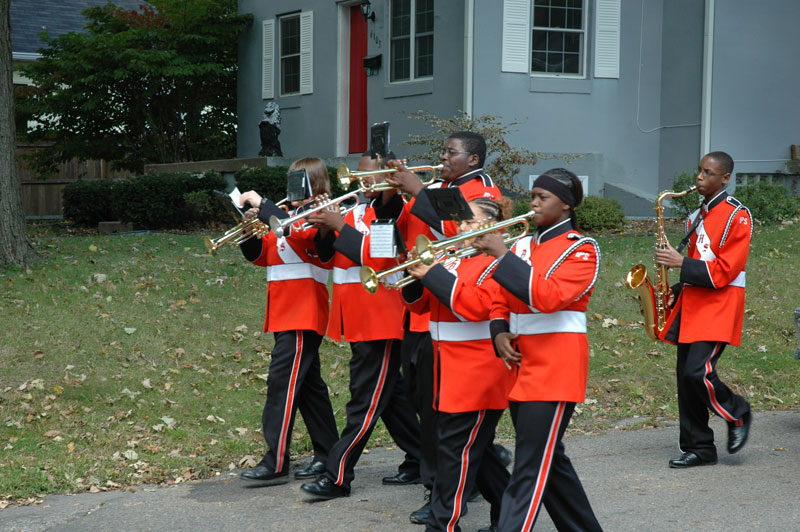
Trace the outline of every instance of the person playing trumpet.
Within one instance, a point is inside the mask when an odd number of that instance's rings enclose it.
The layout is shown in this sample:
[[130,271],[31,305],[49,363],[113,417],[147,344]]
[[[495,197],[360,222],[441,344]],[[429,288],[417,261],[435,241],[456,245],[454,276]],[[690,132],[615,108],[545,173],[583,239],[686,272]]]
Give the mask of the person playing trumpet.
[[[397,218],[401,213],[405,202],[395,189],[364,192],[366,199],[343,217],[337,210],[325,210],[310,216],[307,220],[320,226],[316,243],[320,258],[326,264],[333,263],[333,293],[327,335],[338,342],[343,338],[350,342],[352,357],[350,361],[350,400],[346,406],[347,421],[340,437],[330,451],[324,472],[315,480],[301,485],[302,490],[316,497],[327,499],[349,495],[355,466],[379,417],[397,444],[406,454],[397,474],[383,479],[383,483],[391,485],[414,484],[419,482],[420,426],[413,406],[407,397],[401,374],[400,342],[403,335],[403,308],[399,292],[380,286],[376,294],[369,294],[361,286],[359,271],[362,263],[382,268],[394,262],[391,258],[376,259],[370,257],[371,223],[378,219]],[[359,160],[359,170],[378,170],[377,162],[366,155]],[[363,178],[368,184],[381,179],[380,175]]]
[[[423,234],[433,240],[455,235],[459,225],[452,220],[442,221],[432,204],[426,189],[448,188],[457,187],[467,201],[480,197],[496,200],[503,195],[492,179],[483,169],[487,151],[485,139],[478,133],[466,131],[453,133],[447,138],[440,160],[442,167],[440,179],[425,188],[417,175],[409,171],[402,161],[389,160],[387,165],[399,171],[386,177],[387,182],[399,188],[401,192],[412,196],[398,222],[398,226],[405,241],[407,249],[412,249],[418,235]],[[436,468],[436,415],[433,409],[433,354],[427,313],[420,314],[410,311],[406,320],[406,329],[402,344],[403,372],[411,399],[418,411],[422,430],[422,454],[421,467],[422,481],[428,492],[432,489]],[[423,506],[409,515],[410,521],[417,524],[425,524],[430,510],[430,499]]]
[[[299,408],[313,444],[314,456],[310,465],[295,472],[295,478],[309,478],[321,473],[331,447],[339,438],[327,386],[320,373],[319,347],[327,326],[328,312],[328,297],[327,282],[330,273],[317,257],[314,239],[317,228],[305,230],[296,227],[288,236],[278,238],[271,232],[260,238],[252,238],[241,243],[240,248],[246,259],[258,266],[266,267],[267,286],[265,332],[273,332],[275,344],[272,350],[267,381],[267,396],[262,415],[262,430],[268,449],[258,465],[241,473],[244,480],[268,481],[287,476],[289,471],[289,451],[295,414]],[[330,179],[322,159],[307,157],[295,161],[288,171],[305,168],[309,178],[314,196],[329,193]],[[253,190],[241,194],[240,206],[253,205],[245,214],[246,220],[256,216],[266,222],[271,215],[286,216],[285,212]]]
[[535,234],[518,240],[509,252],[499,236],[491,233],[480,237],[473,247],[500,259],[491,276],[500,286],[492,305],[490,328],[497,355],[514,368],[515,381],[508,397],[511,416],[516,432],[515,461],[510,481],[503,496],[498,531],[529,531],[534,525],[542,502],[558,530],[600,531],[600,527],[577,475],[566,454],[562,438],[577,403],[584,401],[589,367],[589,349],[586,332],[586,308],[598,277],[600,254],[597,242],[578,233],[575,209],[583,198],[582,186],[576,174],[562,168],[549,170],[538,177],[533,184],[530,209],[536,213],[531,220],[538,228]]
[[[430,313],[429,329],[433,340],[434,362],[433,408],[437,413],[436,469],[426,531],[459,531],[458,519],[466,513],[466,506],[475,484],[491,506],[490,519],[492,527],[498,522],[503,491],[509,479],[509,474],[493,443],[497,423],[508,404],[507,396],[515,376],[494,354],[489,327],[489,315],[492,298],[499,287],[490,275],[497,262],[494,258],[475,252],[462,258],[452,258],[429,265],[420,262],[408,267],[408,273],[420,281],[403,287],[403,299],[412,311]],[[476,218],[461,222],[459,232],[463,234],[476,229],[482,224],[501,221],[510,210],[510,202],[504,198],[501,203],[487,198],[477,198],[468,203]],[[462,242],[462,248],[470,248],[473,238]]]

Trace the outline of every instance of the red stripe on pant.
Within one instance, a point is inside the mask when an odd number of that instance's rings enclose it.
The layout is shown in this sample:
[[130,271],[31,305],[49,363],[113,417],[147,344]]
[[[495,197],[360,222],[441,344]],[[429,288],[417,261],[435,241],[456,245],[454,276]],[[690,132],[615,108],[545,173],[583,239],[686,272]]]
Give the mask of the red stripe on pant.
[[481,425],[485,417],[485,409],[478,412],[478,418],[470,433],[469,437],[461,453],[461,467],[459,477],[459,483],[455,493],[455,498],[453,506],[453,513],[447,525],[447,532],[453,532],[461,514],[461,506],[465,485],[466,478],[469,465],[469,452],[475,441]]
[[343,482],[343,478],[345,470],[345,464],[350,452],[365,434],[370,426],[382,394],[387,376],[389,359],[391,353],[392,339],[386,342],[380,373],[374,390],[371,398],[369,408],[359,431],[353,440],[341,456],[338,466],[338,473],[334,484],[341,485]]
[[705,373],[703,377],[703,381],[708,393],[710,403],[717,414],[728,422],[733,422],[738,421],[720,405],[716,397],[713,385],[712,385],[707,376],[714,370],[711,364],[711,360],[716,356],[719,351],[721,344],[718,342],[715,346],[710,356],[705,363]]
[[554,450],[557,443],[558,433],[561,423],[566,403],[564,402],[559,402],[550,428],[544,455],[542,459],[536,482],[531,500],[522,529],[523,532],[530,530],[542,501],[543,494],[552,463]]
[[276,461],[275,472],[282,472],[284,468],[284,459],[288,442],[288,428],[291,420],[296,391],[296,387],[303,345],[303,336],[301,331],[296,331],[296,349],[287,391],[286,401],[276,455]]

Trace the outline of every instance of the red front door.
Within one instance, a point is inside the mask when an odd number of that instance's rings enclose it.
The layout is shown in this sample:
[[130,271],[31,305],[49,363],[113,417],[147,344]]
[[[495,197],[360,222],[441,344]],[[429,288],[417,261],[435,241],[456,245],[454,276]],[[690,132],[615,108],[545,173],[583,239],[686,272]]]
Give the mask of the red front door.
[[359,5],[350,8],[350,61],[349,84],[349,154],[361,154],[367,150],[367,80],[366,72],[363,66],[363,59],[367,54],[367,22],[361,13]]

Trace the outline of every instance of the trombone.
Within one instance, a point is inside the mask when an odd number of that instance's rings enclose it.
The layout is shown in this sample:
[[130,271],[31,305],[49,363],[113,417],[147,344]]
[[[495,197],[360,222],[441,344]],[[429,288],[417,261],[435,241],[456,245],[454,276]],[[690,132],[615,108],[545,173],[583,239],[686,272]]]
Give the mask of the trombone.
[[[459,248],[455,244],[501,229],[509,229],[503,235],[503,241],[505,245],[510,245],[528,234],[530,225],[527,219],[535,215],[535,211],[532,210],[522,215],[489,225],[484,225],[475,230],[444,239],[432,242],[424,235],[418,235],[414,245],[417,257],[377,273],[370,266],[361,266],[360,275],[362,286],[370,293],[377,292],[378,284],[393,274],[405,271],[408,267],[421,263],[428,266],[441,257],[450,260],[467,257],[477,252],[474,246]],[[387,284],[387,288],[400,289],[418,280],[411,276],[405,276],[393,283]]]
[[[337,173],[337,178],[343,188],[348,188],[354,181],[358,181],[362,192],[373,192],[389,190],[395,188],[388,183],[384,182],[375,183],[368,185],[363,182],[363,178],[389,173],[394,173],[399,170],[396,168],[388,168],[376,170],[358,171],[351,171],[343,162],[338,166]],[[436,178],[436,172],[444,169],[442,164],[434,166],[424,166],[408,167],[407,170],[413,172],[420,172],[431,171],[433,174],[430,180],[423,182],[423,187],[432,184]]]

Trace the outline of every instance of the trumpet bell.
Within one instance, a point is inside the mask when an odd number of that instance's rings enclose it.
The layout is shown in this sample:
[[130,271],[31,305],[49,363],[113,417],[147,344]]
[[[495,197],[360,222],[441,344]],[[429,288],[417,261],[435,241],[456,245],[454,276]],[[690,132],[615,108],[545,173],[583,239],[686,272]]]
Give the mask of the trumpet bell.
[[361,282],[364,288],[371,294],[376,293],[379,287],[380,282],[375,271],[371,267],[367,266],[362,266],[359,272]]

